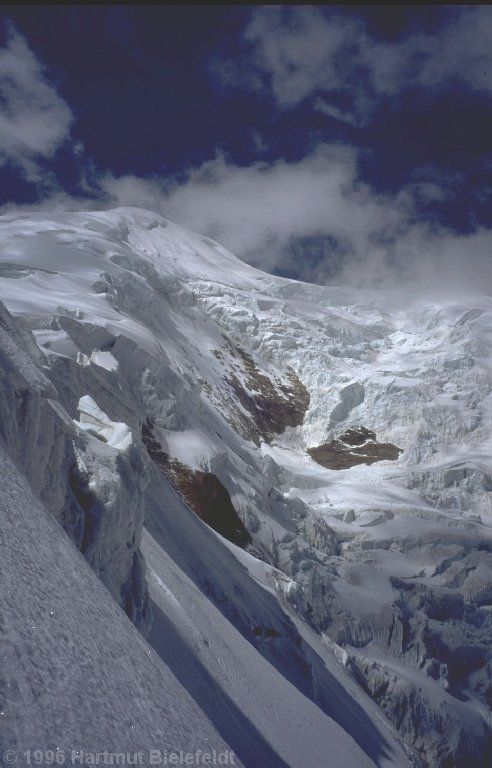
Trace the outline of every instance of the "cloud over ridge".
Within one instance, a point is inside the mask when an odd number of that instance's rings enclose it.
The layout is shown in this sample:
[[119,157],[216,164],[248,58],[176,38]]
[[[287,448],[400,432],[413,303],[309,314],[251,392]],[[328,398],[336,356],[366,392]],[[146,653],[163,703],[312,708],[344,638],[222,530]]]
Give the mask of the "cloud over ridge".
[[[361,156],[368,149],[357,143],[357,134],[382,102],[403,99],[406,89],[419,88],[423,98],[431,99],[438,91],[463,89],[492,98],[492,10],[485,6],[442,8],[443,22],[434,32],[411,31],[392,41],[377,39],[360,16],[319,6],[253,7],[241,37],[244,44],[235,62],[223,60],[223,82],[242,93],[247,89],[268,102],[274,115],[305,108],[350,127],[352,139],[307,133],[294,158],[272,151],[271,136],[266,140],[260,130],[252,133],[255,155],[240,161],[215,143],[207,157],[189,162],[178,174],[117,172],[80,155],[77,191],[70,194],[49,166],[62,146],[78,152],[70,133],[76,119],[21,34],[11,27],[4,47],[0,49],[0,164],[15,168],[44,195],[38,207],[67,210],[133,205],[150,209],[221,242],[238,256],[267,271],[312,282],[364,286],[404,287],[413,290],[468,286],[479,291],[492,291],[492,230],[478,224],[460,232],[424,214],[436,204],[452,202],[455,183],[432,167],[416,169],[413,178],[394,189],[376,190],[361,173]],[[210,76],[220,78],[220,60],[213,58]],[[306,112],[299,112],[301,128]]]

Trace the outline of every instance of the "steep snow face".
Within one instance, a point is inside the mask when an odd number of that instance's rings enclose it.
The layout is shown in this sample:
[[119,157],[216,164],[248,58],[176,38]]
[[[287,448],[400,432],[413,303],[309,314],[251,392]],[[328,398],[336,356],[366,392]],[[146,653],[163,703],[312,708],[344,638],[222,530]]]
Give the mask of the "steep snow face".
[[[1,718],[0,747],[2,751],[13,750],[16,764],[29,766],[33,760],[51,762],[50,751],[59,764],[76,764],[84,759],[97,765],[97,752],[122,753],[130,764],[149,764],[151,749],[157,755],[174,752],[216,751],[230,756],[230,749],[209,719],[127,619],[64,532],[34,496],[27,483],[0,445],[0,470],[2,474],[2,492],[0,501],[2,582],[0,601],[2,620],[2,662],[0,670]],[[236,755],[235,765],[243,765]]]
[[[162,658],[167,655],[157,628],[180,581],[169,558],[177,563],[186,549],[195,554],[179,565],[245,639],[327,717],[333,717],[334,669],[345,686],[361,684],[358,695],[371,729],[378,727],[369,693],[415,752],[413,759],[435,768],[488,765],[490,750],[492,591],[492,333],[492,300],[483,295],[423,300],[407,306],[397,297],[382,293],[323,288],[269,276],[242,263],[215,243],[137,208],[109,212],[1,217],[0,295],[12,314],[21,315],[30,346],[25,358],[35,361],[32,384],[25,385],[65,412],[70,438],[50,437],[60,456],[52,484],[33,468],[38,450],[27,451],[25,471],[34,490],[67,529],[61,465],[74,438],[72,492],[80,509],[99,510],[87,558],[121,604],[133,594],[127,613],[145,624],[149,617],[139,547],[142,513],[159,548],[148,542],[146,551],[152,559],[151,591],[159,620],[151,637]],[[250,535],[244,552],[193,518],[178,535],[177,521],[191,514],[169,489],[178,465],[185,468],[187,484],[214,475]],[[375,763],[382,766],[380,750],[360,735],[364,728],[344,718],[342,727]],[[219,669],[201,659],[198,667],[224,691],[228,686]],[[390,764],[405,764],[393,733],[384,751]],[[336,469],[314,460],[328,450],[337,454]],[[251,706],[240,683],[237,702],[243,714]],[[15,458],[22,453],[23,434],[8,443]],[[114,523],[129,552],[112,543]],[[224,574],[210,563],[228,554]],[[179,602],[185,605],[193,592],[183,586]],[[227,653],[248,653],[234,640]],[[180,608],[169,623],[185,621]],[[204,620],[202,608],[196,613],[197,629]],[[209,642],[218,647],[217,633],[211,633]],[[267,598],[277,606],[264,613]],[[358,435],[373,436],[357,446]],[[107,561],[115,575],[108,582]]]

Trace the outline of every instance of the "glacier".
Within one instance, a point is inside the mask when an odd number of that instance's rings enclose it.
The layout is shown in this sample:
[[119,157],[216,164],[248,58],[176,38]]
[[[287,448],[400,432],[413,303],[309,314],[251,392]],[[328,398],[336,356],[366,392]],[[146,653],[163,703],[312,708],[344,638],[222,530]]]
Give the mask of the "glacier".
[[1,673],[2,748],[19,750],[19,762],[27,749],[142,751],[147,765],[150,749],[232,749],[238,765],[355,767],[486,768],[492,761],[492,298],[480,295],[424,293],[407,301],[402,293],[316,286],[266,274],[240,261],[217,243],[141,208],[121,208],[102,212],[9,214],[0,217],[0,457],[3,465],[2,522],[2,570],[8,581],[0,596],[5,655]]

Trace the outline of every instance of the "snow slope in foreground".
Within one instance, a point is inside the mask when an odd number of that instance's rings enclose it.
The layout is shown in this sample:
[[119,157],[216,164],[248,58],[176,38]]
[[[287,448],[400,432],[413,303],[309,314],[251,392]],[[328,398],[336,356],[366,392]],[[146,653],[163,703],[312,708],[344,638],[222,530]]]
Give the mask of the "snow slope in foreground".
[[33,495],[26,482],[1,448],[0,469],[3,479],[0,505],[2,534],[1,545],[2,588],[0,598],[2,622],[1,707],[0,749],[16,751],[17,764],[29,764],[28,750],[59,750],[65,754],[67,764],[72,764],[72,750],[94,752],[144,752],[148,764],[150,750],[230,750],[201,709],[136,630],[60,527]]

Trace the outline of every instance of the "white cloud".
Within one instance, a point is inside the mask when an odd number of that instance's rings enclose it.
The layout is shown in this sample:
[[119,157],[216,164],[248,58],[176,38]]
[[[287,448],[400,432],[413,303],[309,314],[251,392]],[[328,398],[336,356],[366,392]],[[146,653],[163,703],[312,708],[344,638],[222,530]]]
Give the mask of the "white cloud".
[[451,293],[470,290],[492,295],[492,232],[483,228],[464,236],[416,220],[414,203],[416,198],[439,199],[442,191],[436,185],[423,183],[410,185],[394,197],[377,195],[357,178],[357,151],[345,147],[321,145],[298,162],[256,163],[246,167],[233,166],[221,155],[197,168],[190,170],[183,181],[171,181],[157,177],[146,179],[130,176],[116,177],[108,172],[92,182],[92,198],[75,198],[59,192],[34,205],[1,207],[0,213],[39,210],[63,211],[98,210],[121,206],[135,206],[154,211],[186,227],[216,239],[242,259],[268,272],[276,271],[305,281],[322,284],[401,289],[402,299],[437,292]]
[[102,183],[105,192],[119,204],[136,204],[158,209],[171,219],[216,239],[242,257],[269,270],[281,266],[293,239],[329,236],[350,252],[356,250],[371,237],[384,237],[388,231],[397,231],[405,217],[398,202],[379,199],[357,180],[355,152],[348,147],[321,145],[297,163],[277,162],[270,164],[259,162],[244,168],[229,164],[221,154],[197,169],[192,169],[185,180],[161,186],[155,181],[146,182],[130,177],[105,177]]
[[329,104],[322,98],[318,97],[314,102],[313,106],[315,110],[320,112],[341,122],[344,122],[351,125],[357,125],[357,118],[350,112],[339,108],[333,104]]
[[[331,9],[328,15],[316,6],[261,6],[253,11],[251,20],[244,33],[244,39],[249,48],[248,61],[234,71],[224,61],[223,68],[228,71],[227,83],[246,86],[273,96],[279,109],[292,108],[306,99],[313,99],[314,108],[348,122],[360,123],[368,120],[381,98],[395,98],[408,87],[425,89],[430,92],[460,83],[471,90],[492,93],[492,10],[489,6],[442,7],[443,23],[436,34],[414,33],[393,44],[372,38],[361,22]],[[347,105],[340,107],[340,95]]]
[[455,9],[451,20],[439,35],[423,37],[409,48],[414,57],[424,54],[419,71],[419,79],[422,85],[431,88],[448,84],[452,85],[459,80],[475,91],[484,91],[492,96],[492,8],[486,4]]
[[46,78],[43,68],[29,48],[24,38],[11,28],[6,45],[0,51],[0,164],[12,163],[22,168],[25,175],[31,181],[38,181],[41,173],[39,162],[53,157],[56,151],[68,137],[73,117],[70,109]]
[[116,177],[110,173],[106,173],[95,182],[101,191],[105,205],[134,206],[154,211],[164,215],[165,197],[163,182],[156,179],[141,178],[131,175]]
[[184,180],[175,181],[106,175],[100,181],[106,206],[134,205],[154,210],[184,226],[216,239],[241,258],[268,272],[276,270],[310,282],[350,285],[360,287],[402,287],[408,296],[428,291],[468,289],[492,294],[490,259],[492,252],[492,232],[483,229],[468,235],[458,235],[416,220],[414,202],[417,195],[439,200],[440,190],[433,184],[410,185],[394,197],[377,195],[357,178],[357,151],[346,147],[321,145],[295,164],[280,161],[270,164],[259,162],[246,167],[233,166],[221,155],[197,168],[190,170]]
[[253,46],[255,66],[266,76],[266,81],[279,105],[289,107],[299,102],[319,88],[336,88],[339,80],[337,60],[343,50],[355,42],[360,31],[360,24],[340,16],[328,22],[322,12],[314,6],[289,8],[270,6],[263,6],[255,11],[244,35],[246,41]]
[[251,133],[252,145],[252,149],[256,155],[262,155],[269,151],[270,147],[261,132],[257,130],[253,130]]

